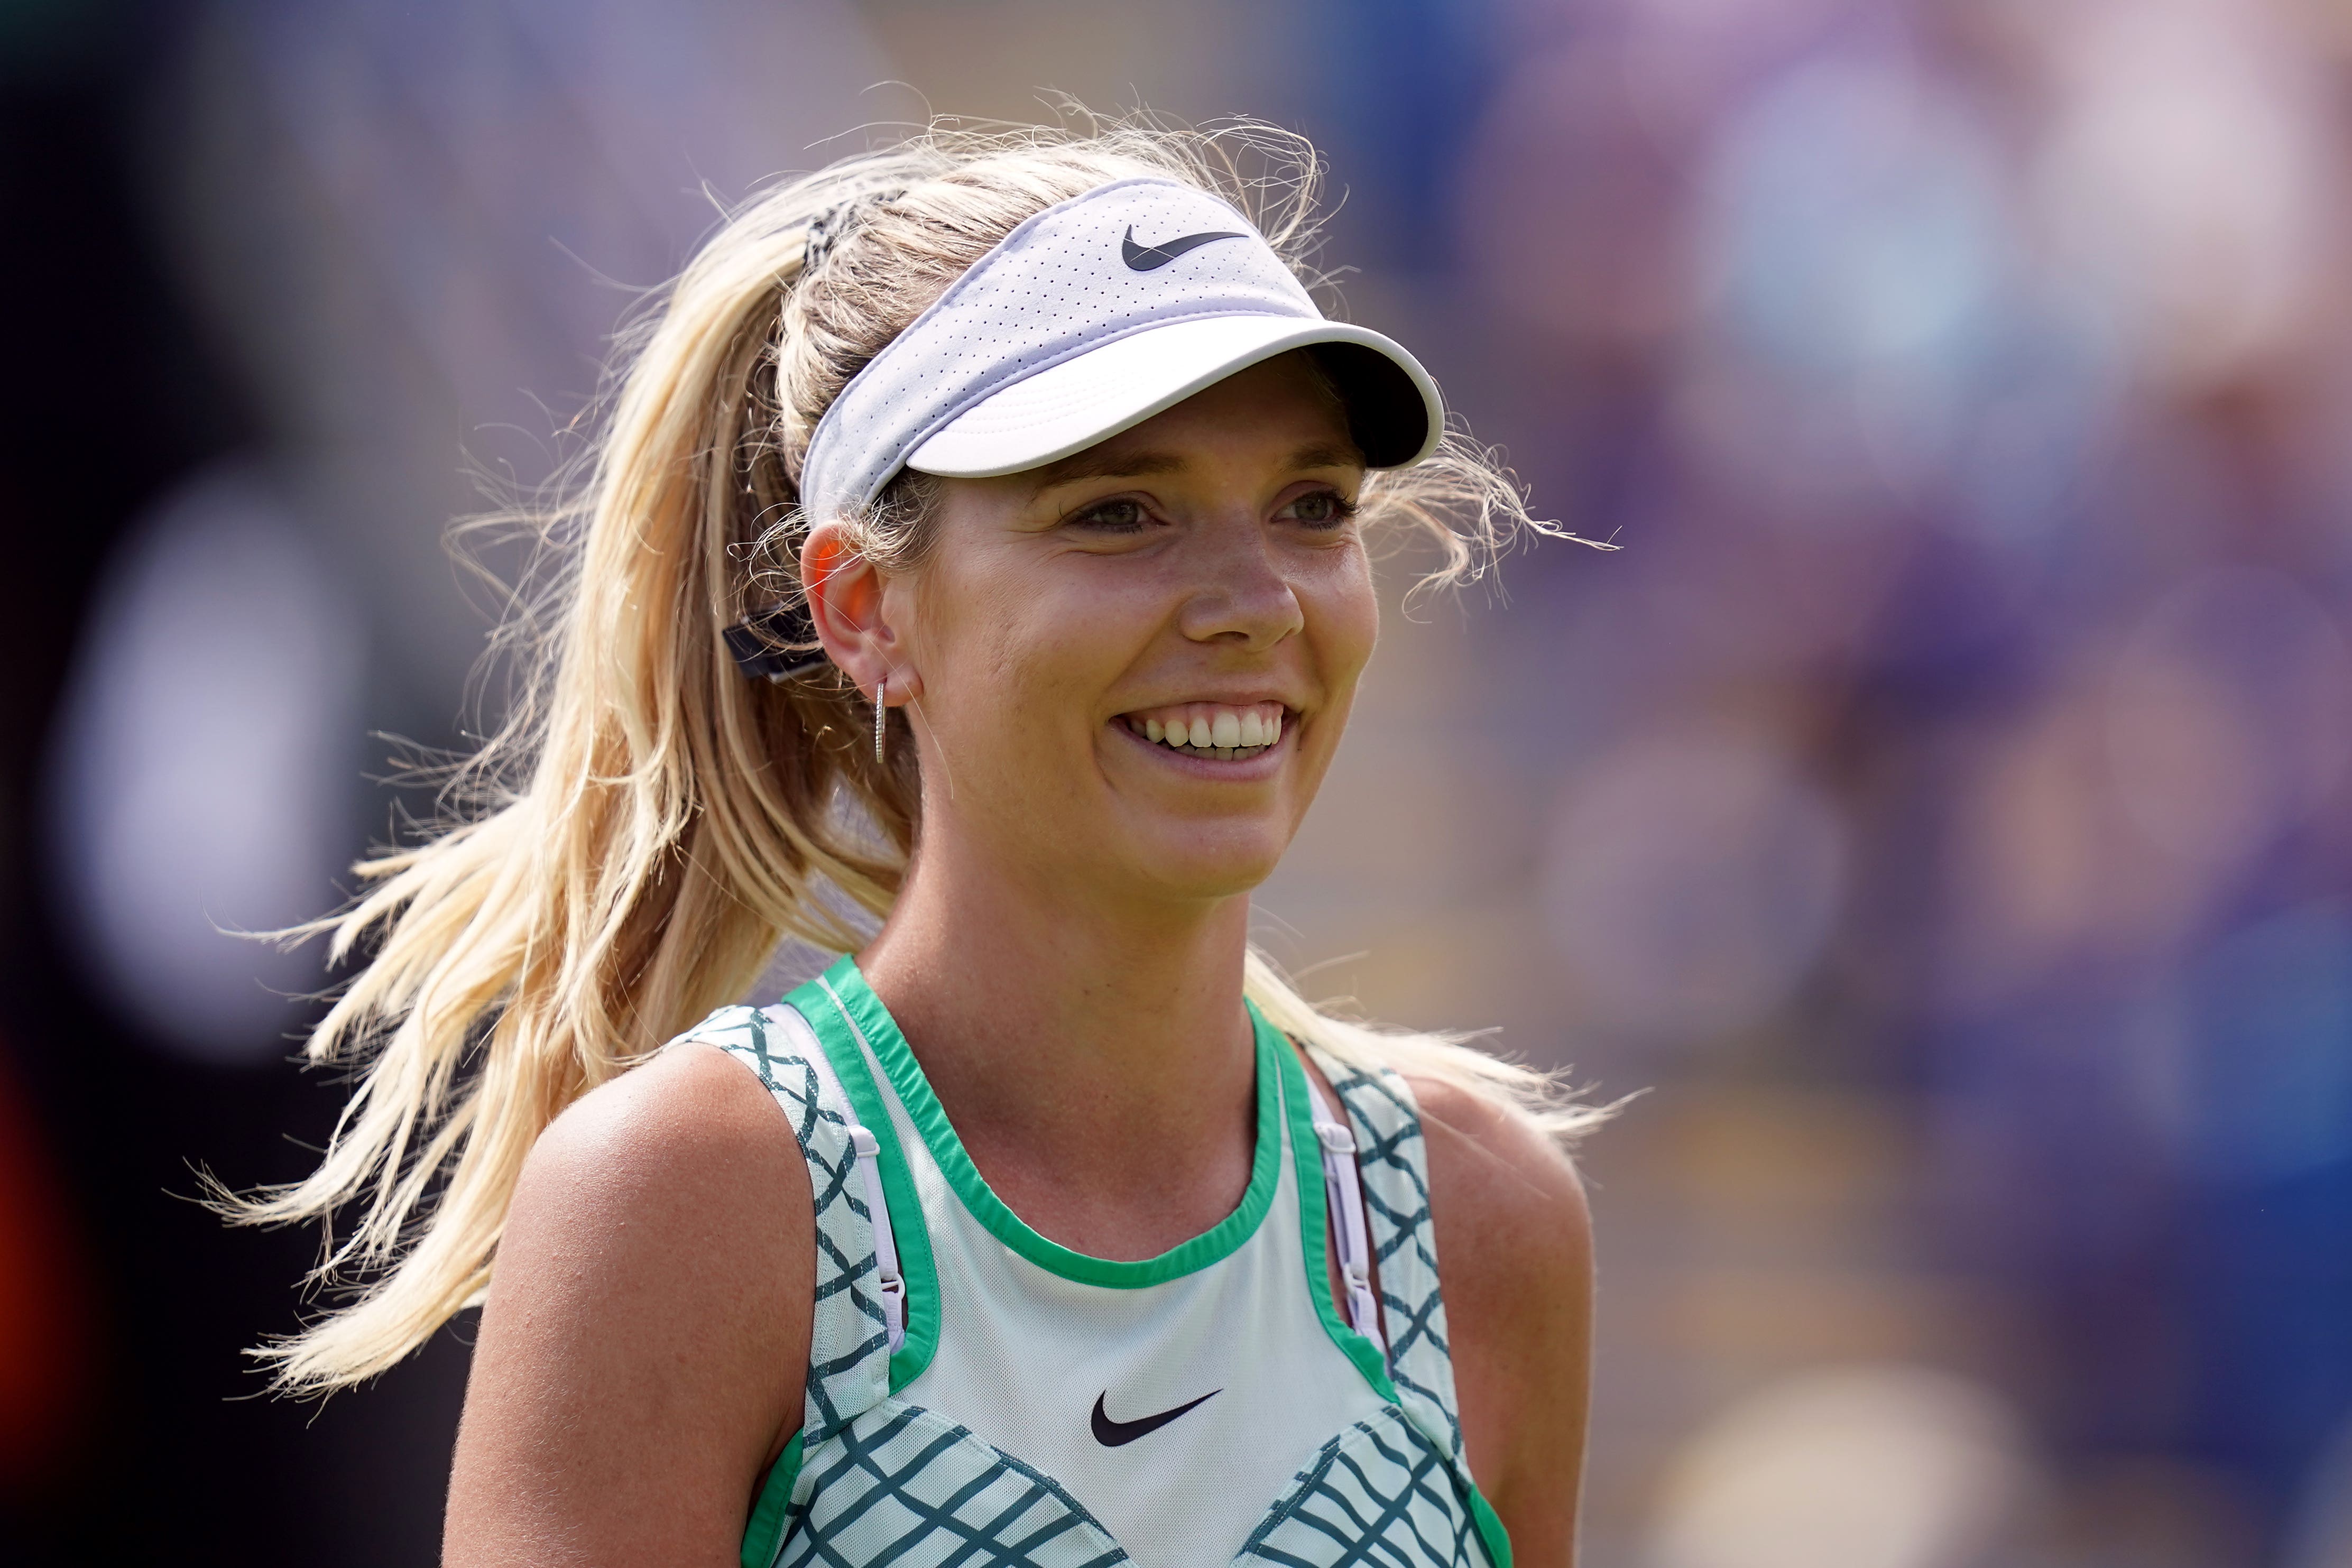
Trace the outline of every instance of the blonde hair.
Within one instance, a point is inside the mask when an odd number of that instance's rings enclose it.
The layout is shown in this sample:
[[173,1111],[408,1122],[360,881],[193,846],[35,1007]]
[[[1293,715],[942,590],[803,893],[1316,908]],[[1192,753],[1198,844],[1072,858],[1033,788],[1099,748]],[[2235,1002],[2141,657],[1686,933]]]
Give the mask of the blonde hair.
[[[814,424],[845,383],[950,282],[1027,216],[1111,180],[1148,172],[1175,176],[1234,200],[1309,282],[1319,163],[1303,141],[1252,124],[1193,132],[1133,121],[982,132],[941,127],[769,188],[737,209],[624,340],[602,433],[566,494],[537,514],[559,563],[541,616],[516,616],[503,637],[533,661],[515,710],[452,781],[464,805],[438,836],[362,861],[363,896],[306,931],[329,934],[332,961],[368,956],[306,1042],[310,1062],[354,1064],[358,1084],[315,1171],[304,1181],[218,1202],[240,1223],[320,1219],[356,1205],[355,1227],[327,1243],[313,1284],[371,1278],[346,1303],[259,1352],[283,1388],[330,1391],[387,1370],[486,1291],[511,1194],[531,1144],[564,1107],[748,988],[782,937],[843,952],[866,940],[845,909],[887,914],[918,823],[916,758],[903,729],[876,763],[860,698],[831,675],[774,684],[745,679],[721,637],[751,606],[793,596],[801,531],[794,480]],[[1380,1031],[1318,1012],[1252,952],[1246,991],[1274,1024],[1345,1060],[1428,1075],[1511,1103],[1555,1135],[1580,1132],[1598,1113],[1565,1101],[1548,1077],[1437,1037]],[[1457,432],[1428,463],[1367,480],[1364,514],[1398,520],[1439,549],[1433,584],[1474,578],[1529,520],[1512,483]],[[927,538],[923,481],[906,479],[856,523],[857,545],[887,568],[915,562]]]

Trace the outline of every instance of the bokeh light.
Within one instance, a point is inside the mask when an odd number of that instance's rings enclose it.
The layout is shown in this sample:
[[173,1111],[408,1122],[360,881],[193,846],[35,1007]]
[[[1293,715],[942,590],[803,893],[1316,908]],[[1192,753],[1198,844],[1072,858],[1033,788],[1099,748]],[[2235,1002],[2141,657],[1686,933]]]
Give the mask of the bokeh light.
[[316,987],[323,975],[315,952],[272,950],[251,938],[320,913],[322,888],[332,888],[352,835],[349,776],[359,764],[362,630],[351,600],[257,472],[217,469],[196,477],[130,536],[109,568],[110,589],[90,616],[75,688],[68,693],[49,783],[55,851],[69,902],[106,993],[168,1043],[226,1061],[287,1051],[282,1033],[297,1020],[289,998]]
[[1996,1394],[1955,1377],[1913,1367],[1861,1365],[1819,1369],[1763,1388],[1721,1413],[1684,1449],[1665,1480],[1650,1560],[1655,1568],[1954,1568],[1992,1560],[2036,1488],[2020,1417]]

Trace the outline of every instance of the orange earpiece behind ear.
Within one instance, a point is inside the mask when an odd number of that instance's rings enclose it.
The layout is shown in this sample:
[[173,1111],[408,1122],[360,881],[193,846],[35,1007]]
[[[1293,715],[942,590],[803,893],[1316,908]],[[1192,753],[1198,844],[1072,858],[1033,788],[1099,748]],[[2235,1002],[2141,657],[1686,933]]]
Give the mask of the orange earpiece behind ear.
[[832,578],[843,567],[858,559],[857,552],[837,533],[824,532],[810,540],[808,555],[803,563],[804,588],[809,598],[814,599],[826,593]]

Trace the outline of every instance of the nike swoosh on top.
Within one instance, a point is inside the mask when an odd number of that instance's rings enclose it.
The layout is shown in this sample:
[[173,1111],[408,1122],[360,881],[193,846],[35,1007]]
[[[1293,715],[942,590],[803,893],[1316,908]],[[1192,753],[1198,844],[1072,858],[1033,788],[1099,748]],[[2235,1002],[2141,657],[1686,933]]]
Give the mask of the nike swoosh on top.
[[1171,1423],[1220,1393],[1220,1389],[1168,1410],[1131,1421],[1117,1421],[1108,1416],[1106,1410],[1107,1391],[1098,1396],[1092,1412],[1091,1429],[1097,1441],[1106,1447],[1120,1447],[1137,1440]]
[[1129,268],[1139,271],[1153,270],[1167,265],[1187,251],[1217,240],[1244,237],[1241,231],[1204,232],[1183,236],[1157,246],[1140,247],[1135,243],[1131,224],[1128,228],[1122,243],[1123,260]]

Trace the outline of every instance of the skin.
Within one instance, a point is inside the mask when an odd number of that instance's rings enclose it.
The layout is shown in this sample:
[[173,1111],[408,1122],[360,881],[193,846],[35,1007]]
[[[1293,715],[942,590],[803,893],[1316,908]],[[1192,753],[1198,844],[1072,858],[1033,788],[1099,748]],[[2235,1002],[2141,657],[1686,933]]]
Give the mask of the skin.
[[[1364,477],[1340,411],[1295,356],[1247,370],[1057,466],[1001,479],[947,481],[937,546],[913,572],[879,574],[829,525],[814,531],[803,558],[819,636],[852,680],[910,709],[924,788],[922,836],[897,910],[859,962],[906,1033],[982,1176],[1026,1222],[1056,1242],[1108,1258],[1146,1258],[1212,1226],[1240,1201],[1252,1163],[1254,1065],[1241,986],[1250,891],[1275,868],[1329,766],[1377,631],[1377,600],[1350,503]],[[453,1474],[445,1560],[453,1564],[732,1564],[758,1484],[799,1424],[814,1272],[808,1178],[782,1113],[752,1077],[709,1048],[675,1050],[584,1097],[541,1138],[517,1193],[482,1321]],[[1509,1111],[1447,1085],[1417,1079],[1458,1394],[1471,1468],[1526,1568],[1571,1563],[1590,1372],[1591,1249],[1586,1200],[1569,1161]],[[1283,739],[1253,759],[1182,758],[1134,734],[1127,716],[1182,702],[1281,703]]]

